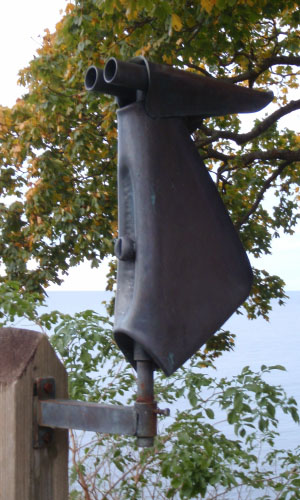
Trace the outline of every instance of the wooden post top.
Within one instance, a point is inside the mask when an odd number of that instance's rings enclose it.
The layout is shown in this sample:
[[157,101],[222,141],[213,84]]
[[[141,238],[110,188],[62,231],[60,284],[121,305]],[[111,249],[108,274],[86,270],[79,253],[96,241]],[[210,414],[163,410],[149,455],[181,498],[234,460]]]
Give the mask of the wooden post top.
[[0,383],[10,383],[20,378],[35,354],[38,346],[41,341],[45,336],[44,334],[29,330],[10,327],[5,328],[0,328]]
[[52,442],[45,442],[45,446],[38,439],[36,404],[37,397],[34,391],[34,385],[38,379],[52,376],[55,380],[57,397],[64,399],[68,397],[67,388],[67,373],[45,334],[25,329],[9,327],[0,329],[0,480],[0,500],[68,500],[68,430],[54,429]]

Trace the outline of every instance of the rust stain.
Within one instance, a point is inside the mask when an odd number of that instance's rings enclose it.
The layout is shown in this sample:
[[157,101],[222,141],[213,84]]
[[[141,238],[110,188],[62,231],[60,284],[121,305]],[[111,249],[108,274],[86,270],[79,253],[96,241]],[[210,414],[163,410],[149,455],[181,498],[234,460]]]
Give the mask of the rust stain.
[[149,396],[138,396],[136,400],[136,402],[141,403],[149,404],[149,405],[153,404],[154,400],[153,397]]

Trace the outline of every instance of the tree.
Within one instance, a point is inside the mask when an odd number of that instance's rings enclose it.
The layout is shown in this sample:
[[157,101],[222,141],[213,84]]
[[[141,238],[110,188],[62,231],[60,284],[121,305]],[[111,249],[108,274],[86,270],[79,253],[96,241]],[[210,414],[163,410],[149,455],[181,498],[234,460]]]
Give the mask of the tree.
[[[20,74],[20,83],[26,87],[25,95],[11,108],[0,107],[0,189],[3,197],[13,196],[0,205],[0,254],[4,269],[0,279],[2,284],[2,311],[9,319],[20,312],[36,317],[34,304],[39,302],[45,288],[51,283],[60,283],[59,271],[65,273],[85,258],[97,267],[104,256],[112,254],[112,241],[116,234],[116,138],[115,105],[109,97],[88,94],[83,88],[84,71],[91,64],[102,65],[110,55],[126,60],[135,55],[144,55],[152,60],[254,88],[272,89],[275,95],[274,102],[247,132],[243,131],[240,116],[231,116],[203,120],[193,137],[227,207],[248,253],[256,257],[270,252],[272,239],[283,232],[292,234],[298,219],[300,168],[299,136],[291,129],[280,127],[280,119],[300,109],[300,100],[294,99],[294,89],[298,88],[300,58],[297,54],[299,43],[299,11],[294,0],[200,0],[182,2],[178,0],[79,0],[67,5],[66,11],[53,34],[46,31],[42,46],[33,60]],[[190,370],[179,372],[184,378],[192,407],[189,417],[179,415],[177,428],[178,454],[174,443],[173,463],[162,448],[161,463],[166,465],[162,472],[167,477],[176,477],[175,464],[181,452],[187,457],[191,450],[181,429],[191,430],[196,424],[205,433],[197,401],[200,396],[190,393],[193,369],[201,379],[200,365],[212,359],[224,348],[230,348],[232,337],[227,332],[221,332],[195,357]],[[284,298],[284,282],[277,276],[271,276],[265,271],[255,270],[255,280],[251,295],[244,307],[249,317],[268,316],[271,298],[277,298],[281,304]],[[203,493],[208,484],[221,481],[220,477],[206,474],[206,486],[193,477],[190,483],[198,484],[197,492],[187,488],[182,492],[187,498]],[[243,417],[229,412],[241,404],[233,391],[227,408],[233,424],[238,424]],[[274,412],[262,404],[264,416],[257,417],[256,422],[272,421]],[[262,202],[269,191],[275,195],[274,207],[269,211]],[[56,340],[66,346],[72,337],[72,328],[62,329],[62,340]],[[275,403],[286,408],[296,406],[282,395]],[[246,371],[243,384],[250,395],[249,382],[257,376]],[[176,383],[165,381],[160,384],[176,395]],[[166,491],[172,497],[181,486],[171,482]],[[260,423],[260,432],[268,432],[270,424]],[[42,325],[51,326],[51,320],[39,320]],[[236,471],[242,466],[242,449]],[[291,484],[298,479],[290,475],[287,480]],[[272,389],[267,389],[268,399],[272,401]],[[206,442],[210,441],[215,432],[212,428]],[[228,449],[224,449],[224,457],[230,461]],[[215,389],[217,383],[210,381],[207,385]],[[115,455],[120,468],[123,459]],[[83,372],[91,365],[90,355],[88,361]],[[235,430],[241,438],[242,427]],[[234,387],[225,385],[220,392]],[[247,408],[241,407],[246,414],[252,407]],[[141,471],[139,482],[145,477]],[[130,461],[130,451],[125,458]]]
[[[292,90],[298,88],[299,60],[297,53],[299,38],[299,12],[294,1],[204,0],[198,2],[131,0],[91,0],[67,5],[65,14],[52,35],[47,30],[42,45],[33,61],[20,74],[20,83],[26,87],[26,94],[10,109],[0,108],[1,173],[0,182],[2,196],[14,195],[14,202],[9,205],[1,205],[1,233],[0,254],[6,270],[2,281],[18,279],[29,290],[38,290],[52,282],[60,283],[59,270],[63,273],[86,258],[95,266],[112,251],[112,240],[116,235],[116,149],[115,106],[110,98],[85,93],[83,82],[85,70],[91,63],[101,65],[109,55],[127,59],[140,53],[153,60],[252,87],[274,90],[275,99],[267,114],[256,121],[248,132],[241,132],[241,117],[231,116],[204,120],[193,137],[215,181],[247,251],[256,258],[270,252],[272,238],[280,236],[280,231],[292,234],[298,218],[299,190],[299,136],[292,130],[280,128],[280,118],[300,108],[300,100],[292,100]],[[246,308],[251,317],[260,314],[267,315],[270,297],[284,298],[283,283],[279,278],[260,271],[255,271],[255,284]],[[276,201],[271,213],[262,203],[267,191],[274,192]]]

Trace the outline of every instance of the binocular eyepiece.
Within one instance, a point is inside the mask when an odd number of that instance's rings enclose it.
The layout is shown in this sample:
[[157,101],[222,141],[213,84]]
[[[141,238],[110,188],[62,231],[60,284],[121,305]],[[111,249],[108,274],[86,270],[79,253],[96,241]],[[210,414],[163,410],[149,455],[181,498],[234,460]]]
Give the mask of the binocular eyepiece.
[[95,91],[116,96],[119,104],[122,107],[138,100],[145,100],[145,112],[152,118],[183,117],[197,117],[202,118],[212,116],[222,116],[228,114],[253,112],[261,109],[271,102],[273,96],[273,92],[264,92],[234,85],[226,81],[202,76],[193,72],[181,70],[167,66],[150,62],[143,57],[137,57],[128,62],[118,60],[113,57],[107,60],[104,69],[93,66],[88,68],[85,78],[85,86],[88,91]]
[[136,100],[136,91],[139,90],[145,91],[148,87],[148,79],[147,68],[143,65],[120,61],[114,58],[109,58],[103,70],[95,66],[90,66],[87,71],[85,78],[85,86],[88,91],[95,91],[117,97],[123,105]]
[[113,95],[117,95],[120,90],[120,87],[126,87],[127,89],[138,90],[147,90],[148,86],[148,75],[146,66],[129,62],[119,61],[113,57],[107,61],[103,70],[95,66],[90,66],[87,71],[85,78],[85,86],[88,91],[97,91]]

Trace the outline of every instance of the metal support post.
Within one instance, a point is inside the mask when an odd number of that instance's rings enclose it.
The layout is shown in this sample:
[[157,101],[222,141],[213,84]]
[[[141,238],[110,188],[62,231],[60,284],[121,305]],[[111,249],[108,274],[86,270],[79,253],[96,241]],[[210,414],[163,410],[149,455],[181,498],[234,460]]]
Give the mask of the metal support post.
[[137,430],[138,446],[143,447],[152,447],[154,442],[154,437],[157,433],[157,404],[154,398],[154,381],[153,376],[154,368],[152,360],[143,349],[140,344],[135,343],[134,358],[136,362],[137,378],[137,397],[135,407],[138,418]]

